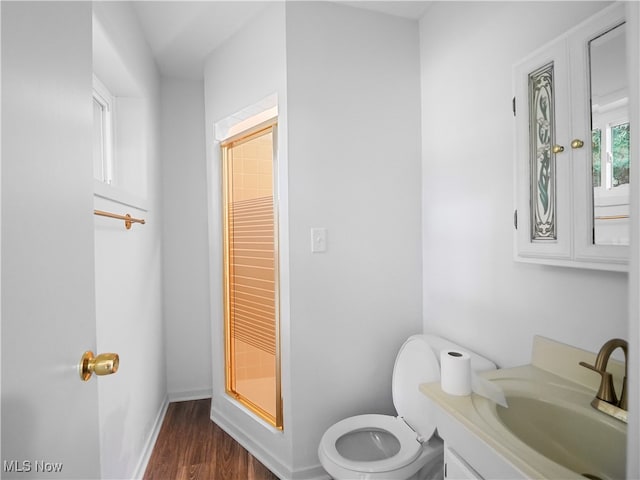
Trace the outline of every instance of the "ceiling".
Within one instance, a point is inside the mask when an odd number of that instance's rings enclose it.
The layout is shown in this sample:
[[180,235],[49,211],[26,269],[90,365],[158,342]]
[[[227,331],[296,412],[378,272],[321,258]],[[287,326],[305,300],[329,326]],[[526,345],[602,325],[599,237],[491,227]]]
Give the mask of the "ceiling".
[[[255,1],[227,1],[214,0],[210,1],[133,1],[133,6],[163,76],[178,78],[193,79],[202,79],[203,61],[212,51],[269,4],[271,0]],[[431,2],[419,0],[397,0],[347,1],[339,0],[335,2],[358,8],[362,8],[412,19],[419,19]]]

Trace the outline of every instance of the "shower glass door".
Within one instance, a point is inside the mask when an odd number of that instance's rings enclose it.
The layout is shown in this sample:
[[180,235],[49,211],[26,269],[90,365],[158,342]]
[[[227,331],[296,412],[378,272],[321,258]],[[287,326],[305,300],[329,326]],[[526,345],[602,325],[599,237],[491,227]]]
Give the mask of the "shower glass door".
[[225,271],[225,307],[226,385],[227,392],[263,419],[278,428],[282,428],[282,406],[280,390],[279,333],[278,323],[277,214],[274,175],[276,157],[274,143],[275,124],[267,124],[234,137],[222,144],[223,151]]

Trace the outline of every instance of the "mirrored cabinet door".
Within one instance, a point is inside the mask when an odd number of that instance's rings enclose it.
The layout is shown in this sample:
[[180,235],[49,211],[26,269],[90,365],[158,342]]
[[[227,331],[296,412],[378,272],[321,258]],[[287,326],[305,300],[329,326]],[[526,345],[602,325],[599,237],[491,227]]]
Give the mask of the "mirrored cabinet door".
[[629,250],[629,126],[624,5],[612,5],[514,65],[514,78],[516,137],[516,166],[515,259],[522,261],[576,267],[623,271],[627,269]]
[[570,38],[572,81],[572,103],[574,110],[572,141],[579,140],[573,147],[575,223],[575,257],[577,261],[626,266],[629,254],[630,232],[630,184],[629,180],[630,162],[629,81],[627,68],[626,25],[624,18],[624,7],[616,5],[577,29]]

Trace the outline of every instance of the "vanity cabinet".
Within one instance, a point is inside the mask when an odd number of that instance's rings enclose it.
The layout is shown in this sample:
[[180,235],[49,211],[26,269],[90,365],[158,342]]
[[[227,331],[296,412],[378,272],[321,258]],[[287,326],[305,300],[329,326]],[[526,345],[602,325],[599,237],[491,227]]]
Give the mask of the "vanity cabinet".
[[514,220],[515,236],[515,259],[519,261],[626,272],[629,255],[629,122],[624,5],[615,3],[543,47],[516,64],[513,69],[514,91],[513,107],[516,127],[515,204]]
[[532,478],[515,466],[494,448],[452,415],[446,408],[436,408],[436,421],[439,434],[444,441],[444,478],[450,480],[480,480],[485,479],[514,480]]
[[456,453],[454,449],[446,445],[445,444],[444,455],[444,478],[451,480],[482,480],[483,478],[463,459]]

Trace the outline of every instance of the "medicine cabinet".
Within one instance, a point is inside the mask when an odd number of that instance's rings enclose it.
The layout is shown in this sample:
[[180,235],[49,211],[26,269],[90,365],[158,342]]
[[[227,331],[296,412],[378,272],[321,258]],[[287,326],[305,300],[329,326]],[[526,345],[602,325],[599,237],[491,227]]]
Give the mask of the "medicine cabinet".
[[538,50],[514,66],[514,111],[516,127],[516,209],[514,213],[515,241],[515,257],[518,261],[626,272],[629,253],[629,116],[624,5],[614,4]]

